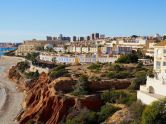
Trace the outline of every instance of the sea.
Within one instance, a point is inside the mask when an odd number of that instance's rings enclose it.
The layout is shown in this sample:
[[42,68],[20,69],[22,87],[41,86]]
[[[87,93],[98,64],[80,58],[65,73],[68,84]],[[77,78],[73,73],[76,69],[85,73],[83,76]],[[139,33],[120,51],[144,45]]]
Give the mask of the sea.
[[17,48],[9,47],[5,48],[7,47],[0,47],[0,56],[3,56],[5,52],[15,50]]

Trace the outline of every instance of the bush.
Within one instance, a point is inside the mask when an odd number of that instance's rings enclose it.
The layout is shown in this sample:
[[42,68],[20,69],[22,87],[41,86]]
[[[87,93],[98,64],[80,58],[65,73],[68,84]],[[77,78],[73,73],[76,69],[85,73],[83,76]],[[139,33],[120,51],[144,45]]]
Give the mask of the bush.
[[123,66],[119,64],[114,64],[110,65],[109,69],[110,71],[114,71],[118,72],[122,70],[123,68]]
[[28,53],[25,57],[26,59],[31,61],[35,61],[37,56],[39,56],[39,53],[34,52],[32,53]]
[[146,78],[147,72],[145,71],[140,71],[135,74],[135,78],[132,82],[131,87],[130,85],[130,89],[135,90],[139,90],[140,85],[146,84]]
[[23,73],[26,69],[30,68],[29,62],[25,61],[23,62],[19,62],[18,65],[17,69],[21,72]]
[[96,124],[97,122],[97,118],[96,120],[97,116],[96,112],[90,111],[87,109],[81,109],[83,110],[79,110],[81,111],[75,116],[71,118],[67,118],[66,123],[67,124]]
[[37,70],[36,72],[32,72],[26,73],[26,77],[29,79],[38,79],[39,77],[39,72]]
[[155,76],[155,72],[154,74],[153,69],[149,69],[151,70],[148,70],[147,75],[152,78],[156,77]]
[[161,100],[157,101],[156,101],[151,104],[152,105],[147,106],[143,112],[142,117],[142,124],[166,124],[166,99]]
[[109,103],[106,103],[105,105],[101,107],[100,112],[96,113],[98,114],[98,122],[102,122],[108,118],[108,117],[112,115],[118,110],[120,109],[116,107]]
[[101,69],[101,65],[98,63],[92,63],[88,68],[89,70],[94,71],[99,71]]
[[133,102],[129,108],[130,114],[131,114],[131,118],[135,121],[132,122],[135,124],[140,124],[141,120],[141,118],[143,111],[145,107],[141,102],[142,101],[135,101],[137,102]]
[[127,55],[123,55],[119,57],[116,61],[116,63],[137,63],[138,61],[139,56],[138,52],[134,52],[132,53]]
[[58,65],[58,66],[54,68],[50,73],[49,71],[49,76],[53,79],[64,76],[69,73],[68,72],[65,68],[67,66],[63,65]]
[[112,71],[108,73],[107,76],[108,78],[112,79],[113,78],[122,79],[131,77],[131,74],[127,71],[122,71],[118,72]]
[[74,89],[73,94],[76,95],[87,95],[89,93],[89,89],[88,85],[89,85],[88,77],[87,77],[83,75],[83,76],[80,77],[77,82]]
[[105,91],[105,92],[101,94],[101,99],[105,102],[116,103],[120,104],[124,104],[129,105],[133,103],[133,101],[136,101],[136,93],[131,93],[127,91],[119,90],[116,91],[114,90],[112,91],[108,92],[110,91]]

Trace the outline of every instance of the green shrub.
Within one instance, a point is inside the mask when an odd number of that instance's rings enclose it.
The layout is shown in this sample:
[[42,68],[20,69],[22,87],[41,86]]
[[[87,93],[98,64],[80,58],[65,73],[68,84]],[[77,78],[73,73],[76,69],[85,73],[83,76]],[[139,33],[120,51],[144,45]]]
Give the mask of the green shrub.
[[141,120],[141,118],[143,111],[145,107],[141,102],[142,101],[135,101],[137,102],[133,102],[130,106],[129,109],[131,116],[132,120],[133,118],[133,123],[136,124],[140,124]]
[[123,70],[123,66],[119,64],[111,64],[109,68],[110,71],[114,71],[118,72],[122,70]]
[[113,91],[108,92],[110,91],[105,91],[105,92],[101,94],[101,99],[105,102],[115,103],[122,104],[130,105],[131,104],[135,101],[136,101],[136,93],[132,93],[128,91],[119,90],[115,91],[117,90],[113,90]]
[[140,71],[135,74],[135,78],[132,82],[131,87],[130,85],[130,89],[135,90],[139,90],[140,85],[146,84],[146,80],[147,72],[145,71]]
[[113,79],[111,78],[115,79],[114,78],[118,79],[122,79],[131,77],[131,76],[130,72],[126,71],[114,72],[116,71],[112,71],[108,73],[107,76],[108,78]]
[[30,72],[25,74],[28,79],[38,79],[39,77],[39,72],[37,71],[33,72]]
[[23,62],[19,62],[17,68],[19,71],[23,73],[26,69],[30,68],[29,62],[25,61]]
[[69,73],[68,72],[65,68],[67,66],[63,65],[58,65],[58,66],[54,68],[50,73],[49,71],[49,76],[53,79],[64,76]]
[[37,56],[39,56],[39,53],[34,52],[32,53],[28,53],[25,57],[26,59],[31,61],[35,61]]
[[139,56],[138,52],[133,52],[133,53],[126,55],[121,55],[116,61],[116,63],[137,63],[138,61],[138,59],[140,55]]
[[96,124],[97,122],[97,118],[96,120],[97,116],[96,112],[91,111],[87,109],[81,109],[79,113],[77,113],[77,115],[71,118],[72,117],[68,118],[67,117],[66,124]]
[[89,93],[89,89],[88,85],[89,85],[88,77],[83,75],[83,76],[80,77],[77,82],[74,89],[73,94],[76,95],[87,95]]
[[92,63],[88,68],[89,70],[94,71],[99,71],[101,68],[103,66],[98,63]]
[[112,115],[118,110],[120,109],[116,107],[109,103],[106,103],[105,105],[101,107],[100,112],[96,113],[98,114],[98,122],[102,122],[108,118],[108,117]]
[[156,101],[151,104],[152,105],[147,106],[143,112],[142,117],[142,124],[166,124],[166,99],[161,100],[157,101]]

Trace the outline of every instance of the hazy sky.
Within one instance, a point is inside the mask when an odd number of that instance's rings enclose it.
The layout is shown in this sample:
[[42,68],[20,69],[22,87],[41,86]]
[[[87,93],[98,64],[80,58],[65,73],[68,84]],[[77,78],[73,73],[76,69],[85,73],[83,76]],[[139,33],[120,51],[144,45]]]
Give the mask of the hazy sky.
[[35,38],[40,39],[44,39],[46,35],[51,35],[56,36],[61,33],[67,36],[74,36],[72,35],[84,36],[94,32],[104,33],[108,36],[118,36],[116,35],[125,36],[129,36],[133,34],[142,35],[153,35],[157,33],[164,34],[166,33],[166,0],[0,0],[0,42],[11,41],[16,42],[20,42],[24,40]]

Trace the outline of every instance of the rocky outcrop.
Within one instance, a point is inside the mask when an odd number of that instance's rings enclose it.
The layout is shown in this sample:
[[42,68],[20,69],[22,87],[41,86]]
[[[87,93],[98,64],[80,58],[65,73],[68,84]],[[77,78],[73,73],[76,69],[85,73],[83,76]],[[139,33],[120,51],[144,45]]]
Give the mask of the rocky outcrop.
[[[80,106],[82,108],[86,108],[91,110],[95,110],[99,109],[102,105],[102,101],[98,95],[91,95],[78,98],[67,93],[71,91],[76,81],[75,81],[70,77],[61,77],[54,80],[51,80],[47,74],[46,73],[42,73],[39,78],[38,80],[28,81],[24,78],[24,74],[23,76],[18,70],[17,72],[17,66],[14,66],[10,69],[9,74],[9,78],[15,81],[18,87],[26,92],[25,100],[23,102],[22,107],[23,105],[23,110],[20,114],[17,119],[18,120],[20,124],[24,124],[31,120],[35,122],[42,122],[46,124],[57,124],[66,117],[69,113],[71,109],[77,109],[77,106]],[[104,90],[112,88],[121,89],[128,87],[130,85],[130,81],[126,80],[121,81],[117,80],[118,81],[114,80],[115,81],[108,81],[94,82],[90,83],[90,89],[93,91],[97,91]]]
[[116,112],[104,122],[101,124],[119,124],[123,122],[129,123],[130,121],[131,123],[131,118],[130,113],[127,107],[124,108]]
[[11,79],[17,84],[17,88],[18,86],[20,90],[25,90],[27,88],[26,85],[26,81],[24,77],[23,78],[23,74],[22,76],[21,74],[17,69],[18,64],[17,66],[13,66],[9,71],[9,72],[8,76],[10,80]]
[[35,122],[42,122],[48,124],[56,124],[61,121],[61,120],[67,116],[70,109],[75,107],[76,106],[80,105],[81,109],[85,107],[92,110],[95,110],[101,107],[102,103],[99,96],[93,95],[79,98],[75,97],[74,96],[62,93],[71,90],[72,86],[74,82],[71,78],[67,77],[60,78],[55,80],[51,81],[47,74],[43,73],[42,73],[37,81],[32,82],[33,86],[29,87],[25,84],[27,83],[22,83],[23,80],[19,80],[22,79],[21,75],[15,71],[14,72],[14,67],[10,70],[9,74],[9,78],[14,80],[18,85],[22,84],[26,91],[26,96],[24,101],[23,102],[23,112],[18,116],[17,120],[18,120],[20,124],[24,124],[31,120]]

